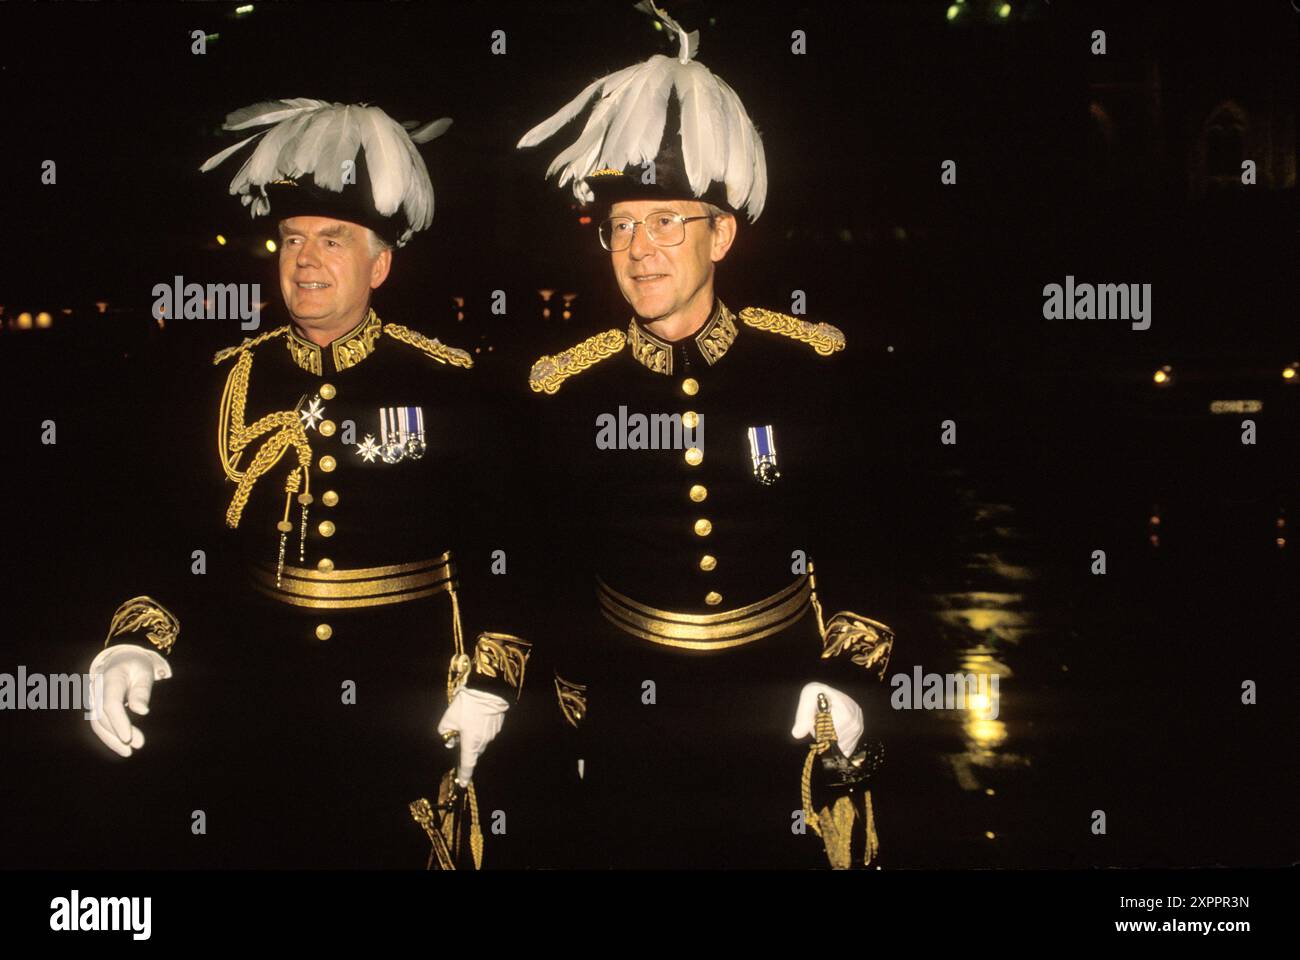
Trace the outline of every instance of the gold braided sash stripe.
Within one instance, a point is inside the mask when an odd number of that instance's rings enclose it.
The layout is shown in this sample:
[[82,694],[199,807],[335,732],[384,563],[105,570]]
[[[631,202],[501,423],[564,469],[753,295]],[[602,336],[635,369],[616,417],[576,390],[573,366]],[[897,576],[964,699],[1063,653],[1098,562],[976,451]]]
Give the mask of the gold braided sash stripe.
[[446,553],[435,559],[391,566],[322,572],[312,569],[286,566],[278,589],[274,569],[268,566],[258,566],[251,569],[254,586],[260,593],[287,604],[321,609],[345,609],[400,603],[450,591],[454,585],[455,567]]
[[598,594],[602,615],[622,631],[637,638],[672,647],[701,651],[719,650],[747,644],[781,631],[799,620],[809,607],[811,591],[807,575],[797,578],[791,585],[760,601],[738,608],[713,614],[687,614],[661,610],[636,602],[598,581]]

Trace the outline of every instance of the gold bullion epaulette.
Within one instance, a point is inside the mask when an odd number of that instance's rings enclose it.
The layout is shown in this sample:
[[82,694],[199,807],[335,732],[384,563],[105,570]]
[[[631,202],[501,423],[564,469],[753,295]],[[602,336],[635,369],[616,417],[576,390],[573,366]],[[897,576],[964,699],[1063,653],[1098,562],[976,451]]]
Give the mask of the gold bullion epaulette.
[[846,341],[843,332],[833,325],[823,322],[814,323],[781,313],[756,307],[746,307],[739,312],[740,319],[748,326],[776,333],[809,344],[820,356],[827,356],[844,349]]
[[610,329],[595,335],[574,346],[553,355],[542,356],[532,366],[529,377],[529,384],[533,391],[550,395],[555,394],[565,380],[622,350],[627,341],[626,335],[618,329]]
[[403,343],[416,348],[438,362],[464,368],[473,368],[473,359],[467,351],[446,345],[435,338],[431,338],[400,324],[384,322],[382,328],[383,333]]
[[271,338],[285,334],[288,329],[287,325],[279,327],[253,338],[247,338],[239,344],[222,349],[215,354],[213,360],[214,365],[219,365],[224,361],[239,354],[244,351],[258,345]]

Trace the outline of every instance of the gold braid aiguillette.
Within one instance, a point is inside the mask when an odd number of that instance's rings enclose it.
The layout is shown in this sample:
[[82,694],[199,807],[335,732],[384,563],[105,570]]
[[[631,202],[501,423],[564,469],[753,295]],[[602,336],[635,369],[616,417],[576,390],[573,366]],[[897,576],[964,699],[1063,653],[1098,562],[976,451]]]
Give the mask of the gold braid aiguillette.
[[[283,518],[277,524],[280,538],[277,562],[277,587],[281,581],[285,560],[288,533],[292,530],[289,515],[293,494],[303,491],[298,499],[302,507],[299,559],[305,561],[306,507],[312,500],[309,487],[311,451],[304,427],[296,410],[281,411],[264,416],[250,425],[245,425],[244,418],[253,358],[252,352],[245,346],[227,378],[220,405],[217,443],[219,457],[227,478],[237,485],[226,513],[226,526],[237,528],[255,483],[275,466],[291,447],[294,451],[298,463],[285,480],[286,504]],[[257,450],[248,466],[241,470],[240,463],[244,450],[263,435],[269,435]]]

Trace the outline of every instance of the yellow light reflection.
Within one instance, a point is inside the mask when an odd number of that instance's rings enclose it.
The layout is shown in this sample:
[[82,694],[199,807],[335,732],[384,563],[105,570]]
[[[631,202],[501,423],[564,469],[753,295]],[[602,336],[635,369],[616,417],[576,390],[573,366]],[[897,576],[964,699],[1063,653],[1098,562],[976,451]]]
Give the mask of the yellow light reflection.
[[964,725],[964,730],[967,736],[981,748],[989,749],[999,746],[1006,740],[1007,734],[1006,724],[1001,721],[984,718],[973,718],[967,720]]

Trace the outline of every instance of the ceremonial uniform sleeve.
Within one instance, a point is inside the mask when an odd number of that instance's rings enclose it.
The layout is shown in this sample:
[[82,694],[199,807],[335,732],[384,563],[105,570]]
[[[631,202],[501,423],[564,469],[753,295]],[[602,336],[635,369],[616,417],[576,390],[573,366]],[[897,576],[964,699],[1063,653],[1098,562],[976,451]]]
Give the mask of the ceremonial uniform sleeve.
[[810,653],[810,680],[820,680],[852,696],[866,711],[869,731],[883,706],[883,680],[893,643],[905,613],[909,574],[905,560],[905,518],[902,495],[907,470],[901,460],[889,385],[877,370],[847,354],[821,361],[822,373],[811,394],[801,456],[810,465],[800,497],[811,505],[810,558],[813,564],[817,613],[823,628],[822,650]]
[[599,482],[576,468],[570,458],[581,427],[573,421],[578,406],[562,390],[559,396],[524,396],[526,430],[519,436],[512,483],[520,559],[519,571],[530,614],[536,623],[534,710],[543,718],[539,726],[564,743],[576,744],[586,726],[586,689],[591,679],[588,618],[593,608],[594,552],[590,539],[593,532],[588,483]]
[[495,693],[514,704],[534,682],[536,670],[531,664],[536,617],[531,613],[518,567],[525,552],[520,533],[521,504],[515,494],[522,430],[518,408],[504,390],[491,384],[487,375],[474,371],[479,384],[471,393],[463,394],[461,420],[464,425],[461,459],[455,468],[458,480],[452,487],[458,508],[453,550],[458,558],[456,601],[465,649],[472,662],[467,687]]
[[83,630],[100,637],[99,647],[129,642],[153,649],[168,659],[184,658],[184,643],[178,640],[185,624],[202,619],[228,566],[229,542],[213,517],[219,518],[220,469],[214,451],[218,412],[210,366],[172,342],[136,354],[123,365],[120,382],[98,411],[91,460],[103,468],[95,471],[80,508],[95,536],[86,546],[95,575],[84,582]]

